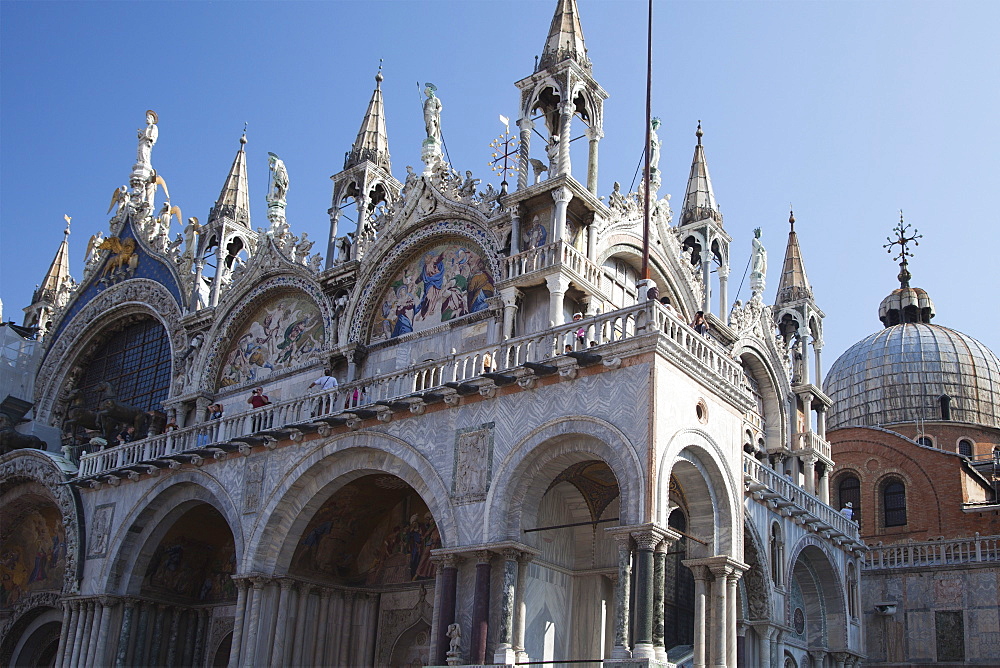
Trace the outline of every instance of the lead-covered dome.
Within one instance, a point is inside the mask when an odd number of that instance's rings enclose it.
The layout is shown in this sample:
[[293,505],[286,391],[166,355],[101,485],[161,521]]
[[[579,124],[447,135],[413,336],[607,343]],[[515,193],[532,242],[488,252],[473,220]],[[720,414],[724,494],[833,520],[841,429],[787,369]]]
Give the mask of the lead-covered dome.
[[1000,359],[984,345],[971,337],[946,327],[925,322],[905,322],[887,327],[855,344],[836,360],[827,374],[824,389],[833,402],[827,424],[829,430],[854,425],[874,426],[922,420],[942,420],[941,395],[950,396],[950,420],[1000,428]]

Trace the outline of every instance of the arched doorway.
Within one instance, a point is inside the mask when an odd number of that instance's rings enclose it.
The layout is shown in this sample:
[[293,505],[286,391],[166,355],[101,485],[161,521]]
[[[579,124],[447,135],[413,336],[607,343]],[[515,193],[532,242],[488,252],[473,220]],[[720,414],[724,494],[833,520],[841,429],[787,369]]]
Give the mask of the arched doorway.
[[123,631],[117,648],[109,648],[128,665],[203,665],[206,656],[214,657],[216,648],[223,639],[214,635],[228,633],[224,623],[216,625],[215,620],[225,617],[225,609],[236,601],[237,592],[232,577],[237,571],[237,555],[233,534],[225,517],[210,503],[194,502],[168,515],[167,523],[155,530],[140,553],[130,580],[138,590],[130,608],[126,608],[128,632]]
[[603,460],[587,457],[585,452],[554,459],[540,471],[530,485],[542,492],[535,509],[524,508],[524,543],[541,551],[528,567],[525,579],[525,628],[524,649],[532,661],[584,660],[610,658],[614,639],[614,590],[612,578],[617,574],[617,549],[615,541],[604,529],[620,523],[620,489],[614,472]]
[[435,564],[431,560],[431,550],[441,547],[441,536],[434,517],[425,501],[407,482],[394,475],[371,472],[345,483],[321,502],[299,535],[287,570],[290,578],[307,586],[300,585],[294,607],[289,605],[289,616],[302,621],[290,626],[283,662],[295,665],[371,665],[392,666],[429,665]]

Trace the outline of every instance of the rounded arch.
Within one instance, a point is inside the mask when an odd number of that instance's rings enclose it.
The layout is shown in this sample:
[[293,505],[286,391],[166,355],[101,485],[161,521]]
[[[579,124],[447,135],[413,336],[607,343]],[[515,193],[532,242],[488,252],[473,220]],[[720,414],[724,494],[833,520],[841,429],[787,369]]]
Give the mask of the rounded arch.
[[245,553],[245,545],[241,515],[224,484],[219,480],[200,470],[185,470],[158,481],[115,525],[118,531],[108,537],[109,553],[97,582],[104,587],[103,591],[120,595],[134,595],[139,593],[149,560],[161,541],[176,521],[188,511],[199,504],[209,505],[223,517],[233,536],[237,560]]
[[767,361],[772,357],[753,342],[744,339],[733,350],[743,364],[746,371],[758,385],[763,405],[765,422],[764,427],[765,448],[769,452],[780,449],[787,441],[785,431],[787,423],[787,405],[780,393],[779,389],[782,385],[775,370],[775,365]]
[[442,546],[449,547],[459,543],[458,527],[446,485],[432,464],[411,446],[402,440],[384,434],[370,433],[348,433],[324,441],[300,459],[279,481],[260,511],[261,520],[250,538],[242,565],[242,572],[258,571],[266,573],[283,572],[292,560],[298,541],[288,538],[300,536],[313,516],[330,496],[351,481],[372,473],[386,473],[402,479],[420,496],[432,514],[441,536]]
[[51,592],[43,592],[30,595],[19,601],[8,620],[0,630],[0,665],[8,666],[35,665],[52,665],[59,640],[62,623],[61,605],[58,594]]
[[[529,516],[535,512],[550,480],[571,464],[590,458],[600,459],[611,469],[617,481],[620,495],[620,525],[639,523],[641,516],[641,501],[644,476],[639,458],[632,444],[623,433],[608,423],[588,416],[550,421],[540,426],[515,445],[499,465],[486,499],[486,512],[483,520],[484,536],[490,540],[519,539],[527,508]],[[543,473],[551,473],[544,485],[532,484]]]
[[133,279],[111,286],[102,292],[79,311],[50,345],[37,375],[38,381],[35,388],[36,419],[51,422],[53,417],[65,413],[65,391],[75,385],[84,371],[80,362],[104,340],[108,328],[116,323],[139,316],[151,318],[162,325],[170,342],[170,353],[175,365],[179,355],[187,346],[186,335],[180,321],[183,313],[168,289],[150,279]]
[[[787,581],[790,587],[793,579],[797,578],[806,604],[806,634],[810,646],[834,648],[848,647],[847,601],[844,580],[828,545],[822,540],[813,535],[806,535],[799,540],[790,553],[787,569]],[[792,597],[788,596],[786,604],[786,624],[792,626]]]
[[64,579],[62,589],[64,595],[78,593],[83,567],[84,535],[81,529],[82,510],[79,498],[74,488],[66,483],[69,476],[75,472],[75,467],[63,457],[39,450],[21,449],[0,456],[0,499],[20,484],[36,483],[45,489],[59,511],[66,540]]
[[[310,279],[293,274],[277,274],[257,283],[252,289],[220,308],[222,313],[208,334],[208,343],[201,366],[202,372],[198,381],[199,387],[214,389],[227,355],[243,329],[248,329],[253,323],[254,316],[266,317],[260,310],[280,297],[299,293],[317,308],[319,320],[323,328],[322,343],[319,349],[304,353],[304,359],[289,368],[299,367],[315,363],[325,351],[331,348],[335,339],[333,328],[333,306],[320,287]],[[292,323],[284,323],[281,329],[285,329]]]
[[[711,536],[709,547],[696,544],[702,550],[693,550],[694,557],[713,556],[725,554],[738,559],[742,557],[739,528],[742,522],[741,507],[737,500],[741,498],[729,467],[725,465],[727,456],[720,446],[706,433],[695,429],[685,429],[674,435],[670,440],[659,463],[657,477],[661,481],[669,481],[672,475],[684,491],[689,508],[689,533],[700,536]],[[665,525],[670,508],[669,487],[660,483],[656,501],[656,521]]]
[[347,310],[352,315],[350,319],[351,325],[348,335],[349,342],[361,342],[373,320],[376,310],[376,304],[392,277],[404,268],[404,263],[413,257],[423,247],[452,238],[474,245],[482,250],[482,258],[487,265],[494,282],[501,280],[502,276],[499,256],[501,244],[494,234],[481,225],[469,220],[457,219],[448,213],[442,213],[428,218],[419,228],[409,231],[401,242],[389,247],[384,253],[371,260],[366,256],[365,263],[370,268],[357,282],[363,288],[357,292]]

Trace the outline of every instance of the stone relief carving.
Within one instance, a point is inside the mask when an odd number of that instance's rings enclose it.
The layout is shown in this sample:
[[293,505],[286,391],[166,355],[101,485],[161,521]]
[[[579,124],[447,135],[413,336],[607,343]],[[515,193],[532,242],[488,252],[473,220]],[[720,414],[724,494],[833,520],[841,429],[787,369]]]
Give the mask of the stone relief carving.
[[456,434],[455,459],[452,492],[457,502],[474,502],[484,500],[490,484],[494,423],[489,423],[474,428],[461,430]]
[[66,476],[49,456],[40,452],[21,450],[0,457],[0,480],[12,482],[19,480],[38,482],[46,488],[59,509],[66,537],[65,576],[63,587],[63,594],[79,593],[79,582],[77,578],[80,546],[79,521],[75,493],[72,487],[66,484]]
[[98,558],[106,556],[116,503],[98,505],[90,524],[88,546],[86,559]]
[[244,483],[243,488],[243,513],[256,513],[259,507],[262,494],[266,460],[261,456],[247,458],[245,465],[246,473],[243,479]]

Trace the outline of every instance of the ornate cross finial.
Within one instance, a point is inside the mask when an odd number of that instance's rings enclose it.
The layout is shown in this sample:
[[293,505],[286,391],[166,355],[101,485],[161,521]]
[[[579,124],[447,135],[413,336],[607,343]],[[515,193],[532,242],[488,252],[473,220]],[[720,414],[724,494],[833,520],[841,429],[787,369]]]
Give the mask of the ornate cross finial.
[[377,87],[379,87],[384,78],[382,74],[382,69],[383,59],[379,58],[379,63],[378,70],[375,77]]
[[64,235],[68,236],[70,233],[70,228],[72,217],[68,215],[64,214],[64,218],[66,222],[66,227],[64,231]]
[[790,231],[794,233],[794,227],[795,221],[793,208],[790,202],[790,212],[788,220],[790,224]]
[[701,120],[699,118],[696,132],[697,142],[698,145],[701,145],[702,141],[703,133],[701,124]]
[[248,122],[244,122],[244,128],[243,133],[240,140],[241,145],[245,145],[247,142],[246,136],[247,132]]
[[907,248],[907,244],[912,243],[917,246],[922,235],[918,234],[916,228],[912,228],[912,234],[907,236],[912,226],[904,223],[902,210],[900,213],[900,221],[893,230],[897,237],[887,237],[887,243],[883,245],[889,254],[893,254],[893,246],[899,245],[900,249],[899,253],[892,259],[900,261],[900,272],[898,276],[901,288],[909,288],[909,282],[912,276],[908,269],[908,258],[913,257],[913,253]]

